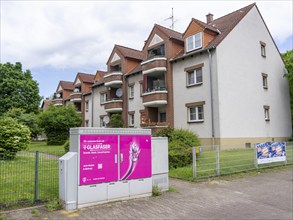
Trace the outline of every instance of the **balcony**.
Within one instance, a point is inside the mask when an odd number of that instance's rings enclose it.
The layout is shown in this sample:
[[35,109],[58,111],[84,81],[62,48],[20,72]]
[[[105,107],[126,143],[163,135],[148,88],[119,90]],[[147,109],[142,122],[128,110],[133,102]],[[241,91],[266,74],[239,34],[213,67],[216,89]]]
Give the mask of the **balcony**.
[[73,92],[70,96],[70,101],[75,102],[81,102],[82,98],[82,93],[78,92]]
[[105,111],[109,113],[113,113],[122,112],[123,108],[123,103],[122,99],[111,99],[104,102],[104,107]]
[[55,106],[62,106],[63,104],[63,99],[59,99],[61,98],[52,100],[52,104]]
[[167,94],[168,94],[167,90],[163,89],[160,90],[156,89],[155,90],[147,91],[146,92],[142,94],[143,98],[143,105],[146,107],[159,107],[167,104]]
[[169,125],[169,123],[167,122],[144,122],[139,125],[143,128],[161,128],[168,127]]
[[165,72],[167,69],[167,58],[163,57],[154,57],[141,63],[142,67],[142,74],[152,74],[158,72]]
[[123,75],[122,72],[113,72],[111,73],[110,73],[104,76],[104,85],[107,86],[117,88],[117,87],[121,87],[122,83],[123,83],[122,78]]

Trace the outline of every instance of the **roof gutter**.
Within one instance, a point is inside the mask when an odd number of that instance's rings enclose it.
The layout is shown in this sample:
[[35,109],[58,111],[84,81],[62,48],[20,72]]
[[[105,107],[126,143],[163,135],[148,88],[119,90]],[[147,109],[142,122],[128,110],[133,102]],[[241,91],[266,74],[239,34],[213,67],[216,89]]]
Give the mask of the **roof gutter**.
[[179,57],[170,59],[170,62],[173,62],[187,57],[200,53],[210,50],[216,48],[214,47],[209,47],[207,48],[206,48],[192,52],[185,54]]
[[208,54],[209,66],[210,83],[210,91],[211,107],[211,119],[212,135],[212,144],[214,147],[215,141],[215,136],[214,119],[214,106],[213,89],[212,67],[212,58],[211,49],[207,49]]

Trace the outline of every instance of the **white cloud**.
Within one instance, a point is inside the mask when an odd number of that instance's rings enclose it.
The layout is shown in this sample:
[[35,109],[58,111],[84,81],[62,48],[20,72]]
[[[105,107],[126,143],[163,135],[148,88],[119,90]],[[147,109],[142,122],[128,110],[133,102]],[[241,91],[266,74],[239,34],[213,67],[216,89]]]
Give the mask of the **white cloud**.
[[[165,19],[171,15],[171,8],[174,7],[175,22],[175,30],[183,32],[186,28],[192,17],[205,21],[205,15],[210,12],[214,14],[214,19],[252,3],[252,1],[167,1],[112,1],[107,2],[101,1],[5,1],[1,3],[1,62],[22,62],[26,68],[40,68],[44,66],[51,66],[55,68],[86,68],[91,67],[95,69],[100,68],[104,69],[114,44],[119,44],[141,50],[155,22],[168,28],[172,22]],[[292,35],[292,1],[256,1],[257,5],[267,25],[276,41],[282,43]]]

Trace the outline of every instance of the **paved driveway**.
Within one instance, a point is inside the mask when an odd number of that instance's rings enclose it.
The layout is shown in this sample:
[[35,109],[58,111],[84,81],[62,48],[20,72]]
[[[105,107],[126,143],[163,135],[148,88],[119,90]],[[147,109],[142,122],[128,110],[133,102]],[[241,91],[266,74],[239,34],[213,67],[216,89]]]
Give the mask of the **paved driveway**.
[[171,186],[175,188],[176,192],[168,192],[158,197],[143,198],[120,202],[115,202],[82,209],[78,211],[70,213],[63,211],[47,212],[44,207],[13,211],[2,215],[8,219],[63,219],[67,218],[74,219],[289,219],[293,219],[293,206],[292,202],[293,186],[293,174],[292,167],[277,171],[273,171],[269,173],[261,173],[256,176],[247,176],[242,178],[223,180],[214,180],[197,183],[186,182],[174,179],[170,179]]

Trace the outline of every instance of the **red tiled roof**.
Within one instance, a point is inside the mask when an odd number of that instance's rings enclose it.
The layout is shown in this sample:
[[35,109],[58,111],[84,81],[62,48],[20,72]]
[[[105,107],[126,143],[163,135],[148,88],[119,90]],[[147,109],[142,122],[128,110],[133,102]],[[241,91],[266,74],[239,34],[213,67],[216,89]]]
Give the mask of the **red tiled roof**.
[[[61,86],[63,90],[73,90],[74,88],[73,82],[65,81],[60,81],[59,84]],[[59,87],[58,85],[58,87],[57,90]]]
[[182,36],[182,34],[178,32],[171,29],[169,29],[165,27],[161,26],[157,24],[155,24],[155,28],[156,27],[159,29],[165,34],[169,37],[172,38],[183,41]]
[[130,76],[131,75],[142,71],[142,67],[141,64],[139,64],[127,73],[126,72],[125,76]]
[[76,78],[79,78],[81,82],[88,83],[94,83],[95,75],[86,73],[81,73],[79,71]]
[[115,45],[114,49],[116,47],[118,51],[126,57],[132,58],[140,60],[144,59],[143,58],[143,52],[141,51],[130,48],[123,46],[119,45]]
[[103,80],[104,75],[108,72],[104,71],[97,70],[96,73],[94,80],[95,82]]

